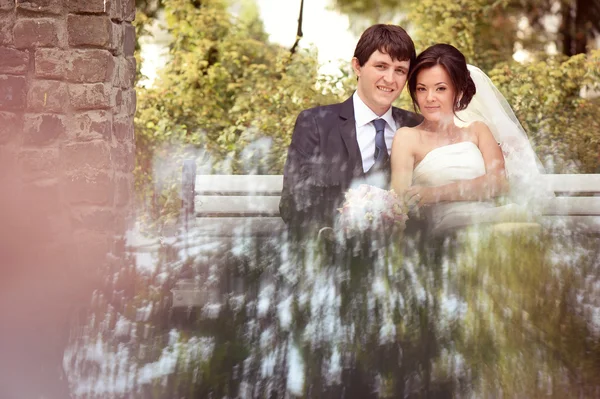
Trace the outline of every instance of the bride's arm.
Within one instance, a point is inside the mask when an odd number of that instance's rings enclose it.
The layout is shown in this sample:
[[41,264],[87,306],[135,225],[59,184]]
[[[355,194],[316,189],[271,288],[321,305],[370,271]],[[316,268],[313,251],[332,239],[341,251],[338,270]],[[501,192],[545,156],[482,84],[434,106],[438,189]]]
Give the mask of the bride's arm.
[[415,187],[408,190],[409,197],[413,190],[421,196],[421,205],[440,202],[453,201],[475,201],[491,199],[507,192],[509,188],[508,181],[505,174],[504,159],[501,149],[487,126],[481,122],[474,122],[471,126],[478,138],[478,146],[483,156],[486,170],[485,174],[479,177],[473,179],[455,182],[450,184],[434,187]]

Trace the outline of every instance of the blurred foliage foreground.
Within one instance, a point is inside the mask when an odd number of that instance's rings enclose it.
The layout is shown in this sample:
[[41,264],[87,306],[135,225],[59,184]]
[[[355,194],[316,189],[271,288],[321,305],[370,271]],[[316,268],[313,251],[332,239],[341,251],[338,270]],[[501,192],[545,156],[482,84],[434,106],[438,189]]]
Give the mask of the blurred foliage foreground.
[[[281,238],[236,237],[231,240],[195,239],[182,246],[182,241],[163,242],[150,265],[139,264],[115,270],[105,291],[95,295],[93,315],[83,322],[64,359],[76,398],[226,398],[343,397],[347,398],[532,397],[598,397],[600,364],[600,260],[598,237],[474,228],[442,240],[406,238],[377,247],[355,246],[334,251],[328,241],[308,241],[296,246]],[[170,291],[181,277],[193,278],[206,296],[205,306],[174,311],[170,306]]]

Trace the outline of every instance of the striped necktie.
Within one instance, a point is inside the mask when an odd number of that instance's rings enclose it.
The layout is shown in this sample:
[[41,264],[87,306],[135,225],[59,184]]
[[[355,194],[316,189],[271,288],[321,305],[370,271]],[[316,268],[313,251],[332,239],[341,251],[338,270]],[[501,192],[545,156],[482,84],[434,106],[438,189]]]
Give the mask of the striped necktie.
[[384,136],[386,122],[382,119],[376,119],[372,121],[376,129],[375,142],[375,147],[374,160],[375,158],[374,168],[378,169],[382,166],[388,161],[389,157],[385,140],[385,134]]

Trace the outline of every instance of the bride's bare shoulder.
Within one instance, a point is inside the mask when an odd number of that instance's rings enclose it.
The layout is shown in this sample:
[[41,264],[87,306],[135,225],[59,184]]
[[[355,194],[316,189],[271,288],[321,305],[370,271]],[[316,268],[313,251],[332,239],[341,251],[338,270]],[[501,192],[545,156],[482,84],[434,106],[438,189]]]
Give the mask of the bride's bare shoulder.
[[394,137],[394,141],[401,141],[405,144],[418,141],[420,138],[420,130],[415,127],[400,127],[396,132]]
[[469,131],[475,133],[479,132],[483,130],[485,131],[488,130],[489,132],[489,128],[488,126],[485,122],[481,121],[475,121],[464,127]]

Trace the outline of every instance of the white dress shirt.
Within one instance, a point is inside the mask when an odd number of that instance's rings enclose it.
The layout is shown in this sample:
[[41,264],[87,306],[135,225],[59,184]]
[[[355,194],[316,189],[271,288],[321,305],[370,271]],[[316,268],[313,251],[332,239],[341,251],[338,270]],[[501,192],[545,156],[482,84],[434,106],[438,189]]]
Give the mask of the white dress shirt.
[[393,119],[391,106],[382,116],[378,116],[363,102],[355,91],[353,95],[353,101],[355,121],[356,133],[358,144],[362,157],[363,171],[367,172],[375,163],[374,155],[375,151],[375,138],[376,132],[374,124],[371,122],[375,119],[380,118],[386,121],[385,131],[384,133],[388,154],[391,153],[391,149],[393,138],[397,129],[395,120]]

